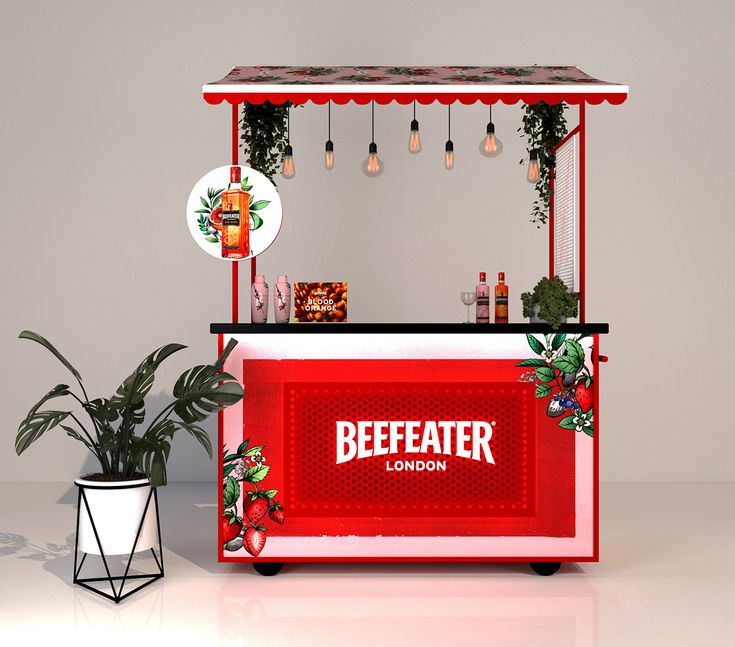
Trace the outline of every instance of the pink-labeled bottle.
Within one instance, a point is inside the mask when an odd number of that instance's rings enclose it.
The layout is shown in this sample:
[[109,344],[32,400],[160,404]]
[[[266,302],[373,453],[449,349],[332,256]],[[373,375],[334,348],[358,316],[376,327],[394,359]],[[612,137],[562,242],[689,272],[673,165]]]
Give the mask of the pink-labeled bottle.
[[480,272],[479,278],[480,282],[476,287],[476,323],[490,323],[489,315],[490,311],[489,306],[489,299],[490,289],[486,282],[486,272]]
[[268,285],[265,281],[264,275],[256,275],[255,280],[251,287],[251,323],[267,323],[269,291]]
[[276,323],[288,323],[290,318],[291,300],[291,287],[288,281],[287,275],[279,275],[275,285],[274,298],[274,314]]

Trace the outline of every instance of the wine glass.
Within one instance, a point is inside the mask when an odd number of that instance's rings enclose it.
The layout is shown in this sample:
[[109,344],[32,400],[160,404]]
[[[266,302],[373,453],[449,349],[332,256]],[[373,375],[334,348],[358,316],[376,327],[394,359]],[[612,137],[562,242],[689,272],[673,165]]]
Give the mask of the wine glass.
[[471,323],[470,318],[470,306],[476,302],[476,292],[461,292],[460,296],[462,303],[467,306],[467,319],[464,323]]

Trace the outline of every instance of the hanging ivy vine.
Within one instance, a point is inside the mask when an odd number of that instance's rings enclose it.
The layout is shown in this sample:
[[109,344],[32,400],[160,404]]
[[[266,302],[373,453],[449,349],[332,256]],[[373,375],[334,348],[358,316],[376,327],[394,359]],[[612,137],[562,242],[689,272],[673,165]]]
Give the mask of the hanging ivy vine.
[[287,141],[287,115],[290,102],[278,105],[266,101],[262,104],[258,105],[245,102],[242,109],[242,116],[240,122],[240,137],[244,154],[250,167],[260,172],[273,182],[274,178],[280,167],[284,149]]
[[[566,119],[564,113],[568,106],[563,102],[556,104],[547,104],[542,101],[533,105],[524,105],[524,112],[522,126],[518,130],[527,142],[527,152],[537,150],[540,170],[540,178],[535,187],[539,198],[532,203],[531,220],[539,228],[548,221],[552,192],[550,184],[550,171],[555,162],[554,148],[563,139],[567,132]],[[521,159],[520,164],[526,163],[526,159]]]

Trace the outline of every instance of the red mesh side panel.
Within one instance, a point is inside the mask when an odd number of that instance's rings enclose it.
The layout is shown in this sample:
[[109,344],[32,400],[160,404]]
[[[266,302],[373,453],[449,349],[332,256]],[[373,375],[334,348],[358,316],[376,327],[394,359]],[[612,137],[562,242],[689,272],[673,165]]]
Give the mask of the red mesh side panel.
[[[396,516],[417,514],[476,516],[530,516],[534,507],[534,395],[528,384],[516,383],[485,384],[475,383],[288,383],[284,384],[284,431],[294,449],[287,471],[289,506],[293,514],[315,516],[339,514],[343,516]],[[452,455],[429,453],[404,453],[367,457],[336,464],[336,423],[339,419],[355,423],[360,420],[473,421],[495,421],[490,446],[495,464]],[[445,462],[446,471],[387,471],[387,465],[396,469],[401,461]]]

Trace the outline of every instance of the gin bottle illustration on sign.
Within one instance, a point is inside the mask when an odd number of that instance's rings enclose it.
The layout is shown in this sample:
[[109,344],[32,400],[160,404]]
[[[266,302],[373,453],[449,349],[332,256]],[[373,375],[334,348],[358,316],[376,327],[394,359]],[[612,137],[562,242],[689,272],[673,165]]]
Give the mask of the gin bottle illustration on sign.
[[257,275],[254,282],[251,287],[251,323],[267,323],[269,290],[264,275]]
[[287,275],[279,275],[275,285],[274,298],[274,315],[276,323],[288,323],[290,318],[291,300],[291,287],[288,281]]
[[508,323],[508,287],[505,283],[505,276],[504,272],[498,272],[498,283],[495,287],[494,291],[495,297],[495,323]]
[[241,188],[241,171],[239,166],[233,166],[230,170],[230,183],[226,191],[222,193],[221,203],[222,213],[222,237],[221,250],[223,258],[238,259],[247,258],[250,254],[249,227],[249,205],[250,195]]
[[476,287],[476,323],[489,323],[489,287],[486,283],[486,272],[480,272],[479,278],[480,282]]

